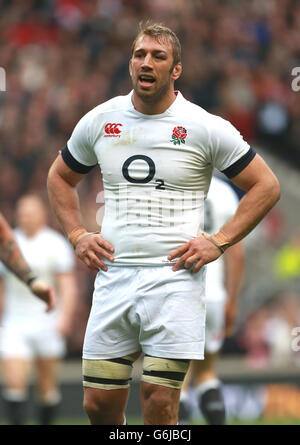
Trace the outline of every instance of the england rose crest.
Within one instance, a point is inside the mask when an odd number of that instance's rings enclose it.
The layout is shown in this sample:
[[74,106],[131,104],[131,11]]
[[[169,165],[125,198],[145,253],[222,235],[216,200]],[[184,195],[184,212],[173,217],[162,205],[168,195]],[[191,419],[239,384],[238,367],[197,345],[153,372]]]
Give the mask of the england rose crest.
[[181,143],[185,144],[185,140],[187,136],[187,131],[184,127],[180,126],[176,126],[178,127],[174,127],[171,142],[173,142],[175,146],[176,144],[180,145],[180,143]]

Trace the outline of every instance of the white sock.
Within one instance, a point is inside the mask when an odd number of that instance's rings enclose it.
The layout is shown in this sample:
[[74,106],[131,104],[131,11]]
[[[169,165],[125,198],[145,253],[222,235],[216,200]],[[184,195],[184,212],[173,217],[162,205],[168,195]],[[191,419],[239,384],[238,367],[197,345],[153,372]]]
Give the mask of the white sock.
[[27,398],[27,393],[25,390],[19,389],[11,389],[5,388],[3,391],[3,396],[6,400],[14,402],[22,402],[26,400]]
[[180,401],[183,401],[184,402],[189,400],[189,396],[188,391],[184,390],[185,391],[181,391],[180,396]]
[[59,403],[61,400],[61,395],[60,391],[56,390],[47,391],[49,392],[44,395],[39,397],[39,401],[41,404],[51,406],[59,404]]

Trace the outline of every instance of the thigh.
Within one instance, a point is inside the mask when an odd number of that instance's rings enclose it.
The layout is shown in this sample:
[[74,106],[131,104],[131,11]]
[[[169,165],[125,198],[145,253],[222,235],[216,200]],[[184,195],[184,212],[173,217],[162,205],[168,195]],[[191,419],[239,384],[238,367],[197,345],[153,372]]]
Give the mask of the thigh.
[[61,361],[57,358],[37,358],[35,361],[36,370],[37,374],[37,383],[40,394],[46,394],[57,389],[58,374],[60,369],[60,365]]
[[144,422],[145,425],[176,425],[178,422],[178,412],[180,395],[180,391],[181,390],[164,386],[153,384],[146,382],[141,382],[141,399]]
[[212,354],[218,352],[221,348],[223,344],[224,340],[224,308],[225,302],[222,300],[210,301],[209,298],[206,302],[206,315],[205,338],[205,352]]
[[30,361],[33,355],[32,346],[30,339],[30,331],[27,325],[19,321],[20,322],[10,322],[4,325],[2,329],[1,348],[1,357],[4,359],[21,359],[25,361]]
[[35,357],[44,360],[52,360],[54,361],[63,358],[66,352],[66,342],[64,337],[60,333],[57,328],[57,324],[56,319],[51,317],[49,320],[45,320],[42,324],[41,321],[37,322],[31,334],[31,338]]
[[129,384],[132,372],[132,364],[139,356],[141,352],[136,352],[128,356],[112,359],[97,360],[83,359],[83,375],[84,397],[84,407],[92,424],[96,425],[105,424],[123,424],[124,420],[124,415],[129,392]]
[[128,388],[131,379],[133,366],[134,361],[139,357],[141,351],[136,351],[130,355],[117,358],[99,359],[83,359],[82,366],[83,382],[83,386],[98,389],[110,391],[111,390]]
[[205,378],[211,374],[215,374],[215,368],[216,360],[218,356],[218,353],[205,353],[205,359],[203,360],[195,360],[191,361],[190,367],[191,377],[194,386],[198,385],[201,381],[207,379]]
[[129,392],[129,388],[112,390],[107,390],[96,388],[84,387],[84,407],[92,425],[122,425],[125,418],[125,413]]
[[204,352],[205,322],[204,281],[204,270],[195,275],[185,269],[174,272],[168,266],[152,271],[145,271],[143,282],[145,290],[143,299],[139,307],[142,321],[140,340],[143,352],[152,356],[183,359],[202,359]]
[[133,267],[109,267],[107,272],[100,271],[96,279],[92,305],[84,340],[83,351],[83,358],[92,360],[121,357],[129,354],[140,349],[139,340],[139,327],[130,317],[130,313],[134,312],[135,308],[136,282],[136,269]]

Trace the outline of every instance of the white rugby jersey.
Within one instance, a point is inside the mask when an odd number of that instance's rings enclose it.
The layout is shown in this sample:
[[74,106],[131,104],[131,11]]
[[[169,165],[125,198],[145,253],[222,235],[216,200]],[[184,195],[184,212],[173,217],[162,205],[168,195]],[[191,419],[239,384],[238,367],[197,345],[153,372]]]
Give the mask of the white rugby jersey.
[[[56,278],[56,274],[70,272],[74,269],[75,263],[74,254],[72,249],[64,237],[59,233],[48,227],[45,227],[40,230],[32,237],[27,237],[21,229],[14,230],[15,237],[19,245],[24,257],[37,276],[42,279],[55,288]],[[4,281],[4,311],[3,324],[7,320],[15,320],[20,318],[23,322],[35,323],[44,317],[53,317],[56,311],[45,312],[46,304],[33,294],[32,294],[28,287],[6,268],[1,264],[1,275]]]
[[[239,202],[237,195],[231,186],[223,180],[213,176],[211,182],[205,205],[205,222],[204,229],[209,233],[217,233],[224,224],[233,216],[237,209]],[[206,288],[205,299],[208,301],[223,300],[227,298],[226,290],[224,286],[225,275],[224,274],[224,257],[222,256],[216,260],[206,265]]]
[[138,112],[132,105],[132,92],[125,96],[118,96],[96,107],[85,115],[76,126],[62,153],[65,163],[76,172],[87,173],[94,165],[99,164],[103,177],[105,210],[102,226],[102,236],[114,246],[115,265],[163,265],[170,264],[167,259],[168,254],[176,247],[192,239],[203,224],[203,202],[208,190],[214,166],[229,176],[236,176],[253,158],[256,154],[243,139],[240,134],[228,121],[207,112],[200,107],[184,99],[180,92],[176,92],[176,99],[163,114],[148,115]]

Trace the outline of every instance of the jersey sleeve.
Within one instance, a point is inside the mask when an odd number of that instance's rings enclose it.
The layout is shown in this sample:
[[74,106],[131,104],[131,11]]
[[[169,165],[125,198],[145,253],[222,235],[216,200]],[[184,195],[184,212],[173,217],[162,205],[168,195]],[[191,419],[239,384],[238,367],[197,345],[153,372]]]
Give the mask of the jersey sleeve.
[[90,115],[88,112],[77,124],[74,129],[70,138],[67,143],[66,147],[62,151],[62,156],[66,164],[73,170],[79,173],[87,173],[98,163],[96,155],[94,151],[90,133]]
[[252,160],[256,153],[243,138],[238,130],[229,122],[221,118],[217,118],[217,121],[211,133],[210,144],[210,155],[213,166],[223,173],[230,179],[240,173]]

